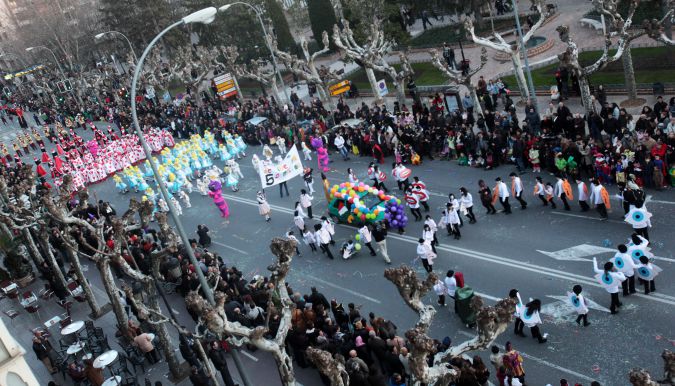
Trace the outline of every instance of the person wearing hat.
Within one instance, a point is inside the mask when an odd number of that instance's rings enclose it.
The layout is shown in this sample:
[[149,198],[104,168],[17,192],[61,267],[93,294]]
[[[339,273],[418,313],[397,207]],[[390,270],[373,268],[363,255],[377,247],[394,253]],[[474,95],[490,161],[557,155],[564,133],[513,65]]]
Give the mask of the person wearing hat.
[[504,210],[504,214],[511,214],[511,207],[508,200],[510,195],[506,184],[502,181],[501,177],[498,177],[495,179],[496,183],[495,187],[493,191],[493,197],[492,204],[496,203],[497,199],[498,199]]

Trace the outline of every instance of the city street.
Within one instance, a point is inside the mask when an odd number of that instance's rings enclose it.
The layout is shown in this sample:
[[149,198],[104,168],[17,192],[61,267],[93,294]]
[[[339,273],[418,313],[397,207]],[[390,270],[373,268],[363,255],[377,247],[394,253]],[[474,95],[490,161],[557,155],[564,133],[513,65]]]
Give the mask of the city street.
[[[510,288],[518,288],[526,302],[529,297],[542,299],[544,313],[543,331],[550,334],[548,344],[539,344],[532,339],[518,338],[509,331],[497,340],[501,344],[510,341],[527,355],[525,365],[528,380],[538,385],[564,378],[582,382],[598,380],[607,385],[622,384],[629,368],[640,365],[658,374],[661,365],[658,356],[664,348],[672,347],[675,342],[675,329],[672,323],[675,303],[675,284],[667,278],[675,262],[674,243],[669,237],[675,205],[671,190],[649,193],[648,207],[654,214],[650,234],[654,253],[664,272],[657,280],[657,292],[649,295],[638,294],[622,301],[624,305],[618,316],[608,314],[609,296],[593,278],[592,256],[603,262],[613,255],[609,251],[557,260],[538,251],[552,252],[582,245],[606,248],[625,242],[631,231],[630,226],[622,221],[622,211],[616,200],[609,221],[601,221],[594,211],[581,213],[575,204],[571,212],[543,207],[534,196],[526,198],[530,205],[523,211],[514,206],[514,214],[488,216],[476,205],[478,223],[462,226],[462,239],[456,242],[439,231],[440,246],[434,270],[442,275],[448,269],[464,272],[467,283],[490,303],[507,295]],[[260,147],[252,147],[240,162],[245,177],[238,192],[225,194],[232,214],[228,225],[223,222],[210,198],[192,194],[192,208],[184,209],[183,226],[193,232],[198,224],[207,224],[215,244],[211,248],[250,277],[255,274],[265,274],[265,268],[272,260],[267,241],[294,228],[292,210],[303,184],[299,177],[289,183],[291,197],[279,198],[276,186],[266,192],[272,208],[272,220],[268,224],[258,214],[255,192],[261,187],[250,163],[250,155],[261,151]],[[401,333],[413,325],[416,316],[402,302],[393,285],[383,278],[383,270],[388,267],[380,257],[370,257],[365,250],[352,260],[332,260],[301,245],[301,255],[295,258],[289,281],[293,289],[305,294],[314,285],[328,297],[361,305],[361,315],[373,312],[395,322]],[[491,185],[497,176],[507,177],[513,168],[505,165],[491,172],[457,166],[455,162],[428,161],[412,169],[414,174],[426,182],[431,192],[431,214],[437,221],[449,191],[457,194],[461,186],[467,187],[477,203],[477,181],[482,178]],[[394,264],[412,264],[423,274],[421,264],[415,260],[417,239],[421,236],[421,224],[411,222],[403,236],[390,232],[388,247]],[[592,308],[589,318],[592,325],[586,328],[576,326],[571,308],[567,313],[560,300],[574,284],[581,284],[587,296],[600,306]],[[448,308],[440,308],[433,324],[433,336],[439,339],[449,335],[455,344],[466,339],[471,333]],[[331,185],[346,180],[346,167],[351,167],[362,180],[370,158],[362,157],[343,163],[336,154],[328,176]],[[120,212],[125,206],[129,196],[115,194],[110,181],[92,187],[98,199],[108,200]],[[258,351],[246,362],[254,379],[275,369],[259,365],[271,359]],[[344,225],[336,228],[336,246],[355,235],[356,228]],[[319,189],[314,196],[314,216],[325,213],[327,205]],[[523,176],[526,192],[531,191],[535,174],[529,173]],[[175,308],[182,313],[181,299],[175,297]],[[435,305],[435,296],[429,295],[426,302]],[[314,383],[299,376],[306,386]],[[543,175],[544,180],[554,180],[553,176]],[[610,195],[617,189],[609,186]]]

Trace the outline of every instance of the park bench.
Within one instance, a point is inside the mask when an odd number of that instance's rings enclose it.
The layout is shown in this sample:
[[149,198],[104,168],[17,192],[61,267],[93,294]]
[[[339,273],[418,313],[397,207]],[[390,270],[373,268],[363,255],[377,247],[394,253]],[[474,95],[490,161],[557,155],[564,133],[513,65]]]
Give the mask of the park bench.
[[603,23],[597,20],[586,18],[582,18],[579,23],[583,26],[587,26],[596,30],[597,31],[601,32],[603,29]]

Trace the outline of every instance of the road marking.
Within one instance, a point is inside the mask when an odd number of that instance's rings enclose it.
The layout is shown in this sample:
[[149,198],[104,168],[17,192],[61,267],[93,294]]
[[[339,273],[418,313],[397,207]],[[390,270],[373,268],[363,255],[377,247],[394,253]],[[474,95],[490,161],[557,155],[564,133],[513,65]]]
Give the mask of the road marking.
[[376,299],[362,294],[356,291],[354,291],[344,287],[311,275],[302,274],[304,275],[301,275],[317,282],[336,289],[341,290],[355,296],[359,297],[377,304],[381,304],[382,302]]
[[611,252],[615,252],[615,250],[613,249],[602,247],[586,244],[582,244],[552,252],[550,252],[539,250],[535,250],[538,252],[546,255],[556,260],[579,261],[589,261],[589,260],[581,257]]
[[[541,313],[550,315],[556,318],[567,315],[572,314],[577,312],[575,310],[569,302],[566,296],[551,295],[547,295],[547,297],[557,300],[556,302],[547,304],[541,307]],[[604,312],[610,313],[610,310],[600,305],[589,298],[585,297],[586,302],[589,309],[593,309]]]
[[[555,364],[540,358],[533,356],[522,351],[519,351],[522,357],[531,360],[540,364],[560,371],[571,375],[575,377],[590,382],[596,381],[594,379],[582,374]],[[458,333],[471,338],[476,336],[464,331],[458,331]],[[504,346],[498,344],[494,344],[504,350]]]
[[240,350],[240,351],[242,354],[255,362],[258,362],[259,360],[259,359],[251,354],[244,350]]
[[[510,267],[532,272],[538,274],[549,276],[579,284],[584,284],[595,287],[604,288],[593,278],[529,263],[525,263],[520,261],[477,251],[453,246],[447,246],[438,246],[436,250],[442,250],[448,252],[466,256],[476,260],[481,260]],[[656,292],[649,295],[639,294],[635,296],[642,298],[670,305],[675,305],[675,297]],[[410,236],[389,234],[388,238],[406,242],[417,245],[419,240]],[[222,195],[234,201],[258,207],[256,201],[241,198],[227,194]],[[292,210],[274,205],[269,206],[281,212],[292,214]],[[353,227],[343,224],[337,224],[338,226],[353,230]],[[335,288],[344,289],[341,286]],[[363,297],[363,295],[359,294],[357,295]]]
[[605,220],[599,217],[586,216],[582,215],[575,214],[562,212],[554,211],[549,212],[556,215],[560,215],[579,218],[589,219],[593,220],[610,222],[614,223],[625,224],[625,222],[624,221],[614,220],[608,219],[610,220]]
[[492,301],[498,302],[498,301],[502,300],[502,298],[496,297],[483,293],[475,291],[474,290],[474,294],[475,294],[482,297]]
[[249,255],[249,253],[245,251],[238,249],[222,243],[214,241],[212,241],[212,244],[215,244],[229,249],[233,250],[242,254]]
[[655,200],[652,199],[653,196],[648,194],[645,200],[645,203],[654,203],[670,205],[675,205],[675,202],[671,201]]

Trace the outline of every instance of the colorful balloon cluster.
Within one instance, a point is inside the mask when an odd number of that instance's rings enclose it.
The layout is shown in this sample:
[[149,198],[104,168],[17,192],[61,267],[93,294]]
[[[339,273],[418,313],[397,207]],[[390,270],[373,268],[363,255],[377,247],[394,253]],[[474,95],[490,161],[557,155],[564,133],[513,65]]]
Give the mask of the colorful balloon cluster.
[[314,137],[311,140],[312,147],[316,150],[317,154],[318,165],[318,169],[323,172],[327,172],[330,170],[328,166],[329,160],[328,154],[326,149],[324,146],[323,142],[320,138]]
[[388,202],[386,206],[386,212],[384,216],[385,220],[387,220],[391,226],[399,228],[405,228],[408,223],[408,218],[405,212],[405,207],[402,205],[400,200],[393,202]]
[[345,199],[347,206],[351,213],[347,220],[350,224],[357,218],[364,222],[368,221],[371,222],[380,221],[386,218],[385,209],[379,205],[372,208],[367,207],[361,198],[368,194],[376,196],[382,201],[387,203],[387,205],[400,205],[400,200],[393,196],[385,194],[384,192],[361,182],[357,184],[353,184],[349,182],[345,182],[338,185],[334,185],[330,191],[331,198]]

